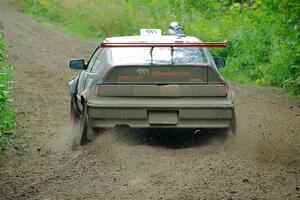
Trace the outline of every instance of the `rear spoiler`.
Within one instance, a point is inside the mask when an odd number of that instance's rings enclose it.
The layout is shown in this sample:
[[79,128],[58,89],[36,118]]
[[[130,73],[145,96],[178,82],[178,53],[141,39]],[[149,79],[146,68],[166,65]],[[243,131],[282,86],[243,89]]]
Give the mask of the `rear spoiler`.
[[100,43],[100,47],[103,48],[121,48],[140,47],[149,47],[151,48],[149,54],[150,52],[151,60],[151,64],[153,64],[153,55],[152,53],[154,48],[157,47],[170,47],[171,49],[172,64],[174,64],[173,59],[174,46],[175,47],[207,47],[212,48],[210,47],[219,48],[226,48],[227,46],[227,42],[226,40],[223,42],[204,42],[190,43],[192,42],[186,43],[181,42],[169,43],[147,43],[143,42],[137,43],[114,43],[104,42]]
[[188,43],[184,43],[180,42],[174,43],[114,43],[104,42],[100,43],[100,47],[103,48],[119,48],[138,47],[152,47],[150,48],[159,47],[172,47],[170,48],[177,47],[196,47],[221,48],[226,48],[227,46],[227,42],[226,40],[223,42],[206,42]]

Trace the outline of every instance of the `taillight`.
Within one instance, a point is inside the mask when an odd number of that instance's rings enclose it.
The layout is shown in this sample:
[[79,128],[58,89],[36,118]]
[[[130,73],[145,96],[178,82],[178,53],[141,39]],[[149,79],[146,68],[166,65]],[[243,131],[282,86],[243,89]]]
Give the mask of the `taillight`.
[[222,97],[223,96],[227,96],[228,92],[228,87],[226,83],[225,86],[224,84],[221,88],[220,86],[220,91],[219,91]]
[[108,87],[102,86],[100,85],[96,87],[96,96],[100,96],[104,95],[108,93]]

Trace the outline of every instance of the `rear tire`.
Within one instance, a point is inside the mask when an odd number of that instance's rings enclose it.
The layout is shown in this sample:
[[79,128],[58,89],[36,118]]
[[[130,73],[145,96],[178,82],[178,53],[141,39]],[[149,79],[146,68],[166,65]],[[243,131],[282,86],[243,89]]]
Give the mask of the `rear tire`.
[[88,123],[88,119],[86,111],[86,108],[84,107],[81,117],[80,122],[80,139],[79,143],[81,146],[87,144],[89,141],[88,136],[88,132],[90,128]]
[[73,101],[71,99],[70,107],[70,111],[69,116],[70,114],[70,120],[73,124],[77,123],[79,119],[77,115],[75,110]]
[[233,107],[232,114],[232,119],[230,125],[230,130],[229,128],[230,134],[235,135],[236,133],[236,117],[235,110]]

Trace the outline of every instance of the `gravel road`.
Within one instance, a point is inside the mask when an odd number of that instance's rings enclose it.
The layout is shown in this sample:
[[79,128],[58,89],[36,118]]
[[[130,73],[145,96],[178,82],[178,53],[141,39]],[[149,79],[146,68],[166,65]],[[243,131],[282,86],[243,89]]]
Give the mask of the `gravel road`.
[[87,59],[98,43],[81,40],[57,31],[50,27],[39,23],[18,11],[4,0],[0,0],[0,20],[5,32],[9,62],[15,66],[14,102],[19,126],[17,132],[24,137],[6,153],[6,159],[0,162],[0,199],[147,199],[168,199],[172,200],[191,199],[300,199],[300,101],[290,98],[278,89],[249,87],[241,85],[233,85],[236,95],[237,132],[236,136],[227,136],[203,130],[197,134],[187,131],[165,131],[155,130],[134,131],[110,130],[95,137],[91,143],[83,147],[77,146],[73,142],[76,131],[69,122],[69,100],[67,84],[76,73],[68,68],[68,61],[72,58],[83,57]]

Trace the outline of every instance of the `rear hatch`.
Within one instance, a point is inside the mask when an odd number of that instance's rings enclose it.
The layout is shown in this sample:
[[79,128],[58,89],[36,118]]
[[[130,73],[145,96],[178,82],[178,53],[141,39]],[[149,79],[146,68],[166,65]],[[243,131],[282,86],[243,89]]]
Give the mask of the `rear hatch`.
[[97,96],[133,96],[172,97],[199,96],[227,96],[227,86],[220,74],[214,69],[207,64],[195,64],[193,65],[153,65],[131,66],[116,66],[106,73],[103,79],[103,82],[98,85],[97,90]]

